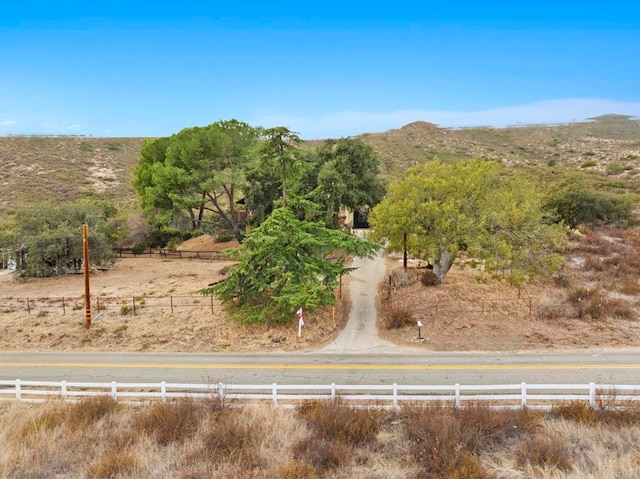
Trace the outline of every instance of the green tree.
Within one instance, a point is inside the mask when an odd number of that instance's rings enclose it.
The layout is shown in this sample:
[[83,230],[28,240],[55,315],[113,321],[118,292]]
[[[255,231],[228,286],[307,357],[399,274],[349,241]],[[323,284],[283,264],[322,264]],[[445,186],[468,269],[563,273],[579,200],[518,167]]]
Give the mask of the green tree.
[[304,171],[304,164],[298,159],[298,146],[300,142],[299,136],[285,127],[281,126],[264,130],[263,135],[263,140],[258,149],[259,161],[259,167],[267,173],[275,176],[279,179],[282,201],[282,206],[286,206],[287,202],[288,190],[302,178]]
[[218,122],[205,127],[187,128],[172,136],[145,143],[135,173],[134,186],[142,204],[144,212],[154,225],[166,227],[175,223],[178,216],[186,214],[193,230],[201,230],[209,214],[217,215],[240,242],[243,238],[242,225],[244,218],[236,212],[237,191],[245,184],[245,173],[253,161],[251,154],[259,138],[260,130],[236,120]]
[[230,253],[230,257],[240,260],[231,269],[229,277],[224,281],[208,289],[202,290],[202,294],[214,294],[233,309],[240,321],[253,323],[290,321],[301,306],[306,310],[313,310],[321,306],[333,304],[340,275],[348,274],[351,269],[345,266],[348,256],[371,257],[377,249],[376,245],[336,230],[329,229],[318,223],[298,220],[289,208],[282,207],[277,209],[257,228],[251,233],[241,245]]
[[335,224],[341,207],[346,207],[352,210],[365,214],[383,198],[385,189],[378,176],[379,170],[378,160],[372,148],[360,139],[344,138],[337,140],[326,140],[317,150],[317,166],[311,173],[311,181],[313,185],[313,190],[309,196],[315,202],[327,213],[329,224]]
[[375,238],[386,239],[390,250],[403,251],[405,244],[412,255],[432,262],[435,273],[441,283],[460,252],[467,251],[472,256],[485,259],[488,270],[502,270],[513,282],[518,283],[524,278],[558,266],[560,258],[551,251],[561,245],[565,236],[561,226],[547,223],[541,205],[541,196],[532,184],[523,178],[506,176],[504,170],[498,163],[474,159],[450,163],[436,160],[417,165],[410,169],[403,178],[392,183],[384,200],[374,208],[369,218]]
[[598,191],[587,183],[582,177],[573,176],[549,189],[544,201],[545,207],[553,213],[557,220],[563,221],[569,226],[574,228],[581,224],[588,225],[611,224],[615,223],[626,224],[635,220],[634,208],[636,202],[629,197]]
[[25,208],[17,213],[16,218],[15,250],[23,253],[23,262],[22,267],[27,276],[50,276],[64,274],[75,266],[77,268],[83,258],[83,248],[82,225],[87,223],[89,228],[90,261],[94,264],[110,263],[113,259],[112,245],[121,235],[111,226],[110,221],[115,215],[116,209],[108,203],[79,201],[78,202],[58,204],[42,204]]

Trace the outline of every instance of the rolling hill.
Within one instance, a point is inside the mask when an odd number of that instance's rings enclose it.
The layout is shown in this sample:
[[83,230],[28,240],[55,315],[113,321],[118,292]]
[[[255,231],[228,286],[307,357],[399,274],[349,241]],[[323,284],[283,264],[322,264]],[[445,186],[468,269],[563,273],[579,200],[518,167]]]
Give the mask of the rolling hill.
[[[636,191],[640,170],[640,121],[621,115],[605,115],[585,122],[556,125],[517,126],[506,128],[491,128],[487,127],[456,129],[442,128],[430,123],[418,121],[398,129],[380,133],[368,133],[357,136],[373,147],[380,160],[381,175],[386,179],[395,178],[411,165],[437,156],[443,159],[455,159],[478,157],[499,160],[510,166],[519,166],[539,169],[538,174],[558,174],[551,167],[602,173],[604,177],[624,181],[628,188]],[[12,213],[22,205],[50,200],[55,201],[97,196],[112,200],[122,207],[135,209],[136,201],[131,182],[132,170],[136,163],[145,138],[103,138],[60,136],[9,136],[0,138],[0,215]],[[312,147],[320,142],[306,142],[305,147]]]

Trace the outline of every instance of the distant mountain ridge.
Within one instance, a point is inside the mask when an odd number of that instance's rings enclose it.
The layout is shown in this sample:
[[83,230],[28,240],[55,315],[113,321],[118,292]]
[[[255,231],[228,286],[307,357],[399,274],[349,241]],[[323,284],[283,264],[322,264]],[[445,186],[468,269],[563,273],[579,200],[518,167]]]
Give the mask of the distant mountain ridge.
[[[624,115],[609,114],[593,118],[583,122],[554,125],[536,125],[501,128],[483,127],[454,129],[441,127],[426,121],[415,121],[400,128],[379,133],[369,133],[356,136],[372,146],[380,159],[381,175],[387,179],[395,178],[413,164],[437,157],[444,159],[458,159],[477,157],[498,160],[509,166],[558,164],[573,168],[581,168],[588,162],[590,169],[604,171],[611,165],[617,165],[620,174],[632,179],[640,168],[640,120]],[[105,138],[74,136],[6,136],[0,138],[0,214],[12,212],[21,205],[49,200],[55,201],[70,200],[82,197],[104,197],[128,208],[136,208],[135,194],[131,186],[132,172],[140,153],[145,138]],[[321,141],[311,141],[306,146],[318,145]]]

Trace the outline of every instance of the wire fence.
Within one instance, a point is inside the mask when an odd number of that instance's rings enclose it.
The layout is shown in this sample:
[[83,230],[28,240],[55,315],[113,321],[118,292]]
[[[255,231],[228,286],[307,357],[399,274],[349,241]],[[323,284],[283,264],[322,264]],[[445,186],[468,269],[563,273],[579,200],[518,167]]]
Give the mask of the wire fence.
[[[174,295],[156,296],[142,295],[120,296],[94,296],[91,300],[91,308],[96,311],[117,311],[123,314],[139,314],[143,309],[168,311],[172,314],[184,309],[209,309],[213,314],[216,302],[213,296],[197,295]],[[531,297],[518,299],[494,299],[486,298],[479,300],[451,300],[436,298],[432,304],[424,319],[440,319],[463,314],[473,314],[479,317],[495,316],[500,317],[531,317],[537,306],[536,301]],[[84,310],[85,304],[84,296],[52,296],[48,297],[0,297],[0,312],[5,314],[14,313],[26,313],[30,315],[47,314],[56,314],[65,315],[72,311]]]
[[[117,311],[122,315],[131,314],[136,315],[141,313],[143,309],[162,310],[170,311],[172,315],[177,311],[189,308],[208,309],[214,312],[215,304],[213,296],[191,295],[147,296],[133,295],[135,296],[97,296],[91,299],[91,308],[96,311]],[[0,312],[7,314],[25,312],[30,315],[58,314],[65,315],[74,311],[84,310],[85,302],[84,297],[0,297]]]

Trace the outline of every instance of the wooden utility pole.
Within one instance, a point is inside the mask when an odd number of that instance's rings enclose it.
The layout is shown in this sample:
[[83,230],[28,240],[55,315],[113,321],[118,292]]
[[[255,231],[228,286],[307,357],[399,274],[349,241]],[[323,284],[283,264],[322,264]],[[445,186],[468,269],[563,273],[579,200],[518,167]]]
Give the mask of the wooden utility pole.
[[85,329],[89,329],[91,322],[91,306],[90,295],[89,272],[89,246],[88,225],[83,223],[83,257],[84,273],[85,295]]
[[403,235],[403,267],[406,271],[407,267],[408,258],[407,245],[407,235],[406,231]]

